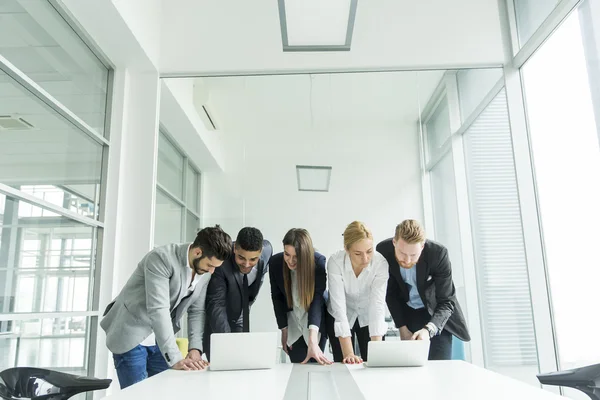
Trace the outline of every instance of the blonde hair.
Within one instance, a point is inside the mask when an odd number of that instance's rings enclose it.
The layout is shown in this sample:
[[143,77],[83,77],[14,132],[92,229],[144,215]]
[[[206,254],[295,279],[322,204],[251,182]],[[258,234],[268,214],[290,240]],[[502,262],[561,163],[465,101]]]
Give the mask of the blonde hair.
[[344,247],[346,250],[350,250],[351,246],[357,242],[364,239],[373,239],[371,231],[365,226],[365,224],[359,221],[352,221],[346,228],[343,234],[344,238]]
[[407,219],[397,225],[395,232],[395,240],[401,239],[408,244],[423,243],[426,239],[426,237],[424,229],[418,221],[410,219]]

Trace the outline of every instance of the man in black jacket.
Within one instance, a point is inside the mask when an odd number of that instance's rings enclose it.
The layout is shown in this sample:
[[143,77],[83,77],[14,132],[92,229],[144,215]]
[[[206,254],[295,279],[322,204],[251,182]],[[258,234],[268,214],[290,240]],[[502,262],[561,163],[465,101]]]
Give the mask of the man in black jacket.
[[443,245],[426,239],[424,229],[416,220],[405,220],[396,227],[395,236],[378,244],[376,250],[386,258],[389,264],[389,275],[386,302],[402,340],[431,340],[429,358],[435,360],[445,360],[452,358],[452,335],[464,341],[469,341],[470,338],[464,317],[457,300],[452,277],[451,265],[447,250]]
[[245,227],[239,232],[233,247],[233,253],[231,257],[223,262],[222,266],[213,273],[207,289],[206,300],[206,315],[203,342],[205,354],[210,361],[210,335],[213,333],[250,332],[249,319],[250,306],[254,303],[268,271],[268,265],[273,251],[270,242],[263,239],[263,235],[257,228]]

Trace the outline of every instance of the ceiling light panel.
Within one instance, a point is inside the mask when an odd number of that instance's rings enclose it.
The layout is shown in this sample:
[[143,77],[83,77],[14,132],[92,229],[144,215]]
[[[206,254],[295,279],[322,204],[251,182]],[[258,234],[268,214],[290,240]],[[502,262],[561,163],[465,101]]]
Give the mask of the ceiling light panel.
[[296,167],[298,188],[299,191],[305,191],[328,192],[330,183],[332,167],[328,166],[311,166],[297,165]]
[[283,46],[283,51],[348,51],[350,48],[356,10],[357,0],[279,0],[280,21]]

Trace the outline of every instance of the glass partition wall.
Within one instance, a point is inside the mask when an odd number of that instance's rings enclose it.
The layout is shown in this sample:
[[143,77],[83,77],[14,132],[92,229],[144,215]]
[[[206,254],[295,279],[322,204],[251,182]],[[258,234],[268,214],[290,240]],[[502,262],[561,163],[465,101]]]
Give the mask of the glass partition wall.
[[94,375],[94,353],[89,345],[96,340],[95,333],[99,315],[94,289],[100,268],[97,258],[103,230],[103,194],[105,167],[109,147],[107,109],[110,99],[110,70],[70,25],[59,10],[48,1],[24,2],[10,0],[0,5],[0,134],[0,370],[15,366],[35,366],[84,375]]

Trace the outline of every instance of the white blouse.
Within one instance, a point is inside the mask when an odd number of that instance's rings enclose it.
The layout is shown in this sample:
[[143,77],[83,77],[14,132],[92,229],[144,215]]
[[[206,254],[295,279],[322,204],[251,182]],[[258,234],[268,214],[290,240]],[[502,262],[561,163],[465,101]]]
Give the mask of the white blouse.
[[371,263],[356,277],[349,257],[345,250],[340,250],[327,259],[327,273],[329,292],[328,312],[335,318],[334,328],[336,337],[350,337],[352,328],[358,318],[359,327],[369,326],[369,336],[382,336],[386,334],[388,326],[385,320],[385,299],[389,275],[388,262],[380,253],[374,251]]
[[[287,345],[291,346],[302,336],[307,346],[309,342],[309,330],[314,330],[318,331],[319,327],[312,325],[308,326],[308,312],[300,304],[300,297],[298,291],[297,274],[295,270],[290,270],[293,306],[292,310],[288,312],[288,332]],[[320,332],[319,334],[319,341],[320,339]]]

